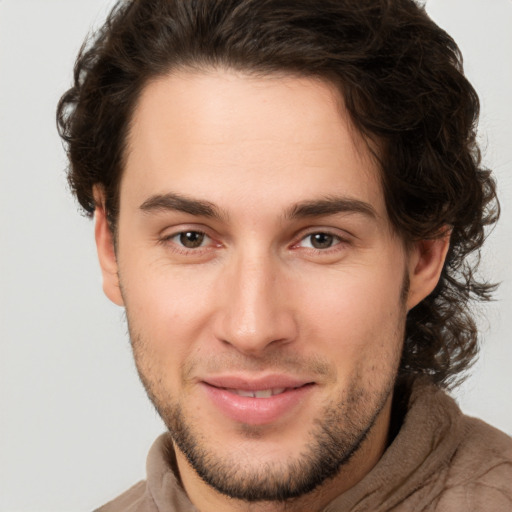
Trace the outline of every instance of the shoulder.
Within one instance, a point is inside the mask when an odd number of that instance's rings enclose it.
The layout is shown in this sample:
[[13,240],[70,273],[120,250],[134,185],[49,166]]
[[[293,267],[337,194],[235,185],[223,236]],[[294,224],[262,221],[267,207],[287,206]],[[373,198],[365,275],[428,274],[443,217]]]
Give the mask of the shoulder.
[[502,432],[478,419],[463,416],[463,427],[461,431],[461,438],[457,448],[453,455],[446,472],[445,484],[436,509],[448,512],[459,510],[464,510],[468,512],[494,512],[512,510],[512,438]]
[[151,512],[155,509],[151,508],[148,502],[146,491],[146,481],[140,481],[122,494],[116,498],[97,509],[93,512]]

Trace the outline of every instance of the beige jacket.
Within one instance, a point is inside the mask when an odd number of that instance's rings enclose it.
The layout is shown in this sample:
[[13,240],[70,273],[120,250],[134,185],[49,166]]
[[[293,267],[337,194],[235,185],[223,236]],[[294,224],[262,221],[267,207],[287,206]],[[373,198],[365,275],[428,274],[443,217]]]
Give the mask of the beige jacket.
[[[433,385],[419,382],[413,388],[404,421],[398,434],[378,463],[362,481],[330,503],[322,512],[505,512],[512,511],[512,438],[479,420],[464,416],[453,400]],[[147,462],[147,481],[141,481],[119,497],[100,508],[97,512],[197,512],[177,481],[173,466],[174,454],[168,433],[157,439],[150,451]]]

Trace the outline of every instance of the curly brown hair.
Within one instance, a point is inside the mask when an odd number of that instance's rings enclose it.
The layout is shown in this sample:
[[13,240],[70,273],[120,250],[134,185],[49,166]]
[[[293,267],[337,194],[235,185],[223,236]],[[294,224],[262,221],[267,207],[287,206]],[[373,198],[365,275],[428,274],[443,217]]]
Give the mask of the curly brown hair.
[[59,132],[66,144],[70,162],[69,183],[81,206],[91,216],[94,210],[93,185],[102,184],[106,195],[106,208],[111,229],[115,232],[119,201],[119,186],[131,117],[140,94],[147,81],[178,69],[206,69],[219,66],[262,75],[281,73],[320,78],[334,84],[342,95],[353,123],[377,151],[388,214],[394,227],[406,242],[437,237],[449,226],[452,239],[441,277],[435,291],[408,313],[400,376],[428,375],[440,386],[451,387],[461,380],[460,374],[470,366],[478,350],[478,331],[469,307],[473,301],[489,300],[495,286],[476,279],[480,248],[485,238],[485,228],[497,220],[499,211],[494,182],[488,170],[483,168],[475,134],[480,106],[476,92],[463,74],[462,58],[455,41],[429,18],[424,9],[412,0],[210,0],[120,0],[101,29],[84,43],[76,61],[73,86],[60,98],[57,114]]

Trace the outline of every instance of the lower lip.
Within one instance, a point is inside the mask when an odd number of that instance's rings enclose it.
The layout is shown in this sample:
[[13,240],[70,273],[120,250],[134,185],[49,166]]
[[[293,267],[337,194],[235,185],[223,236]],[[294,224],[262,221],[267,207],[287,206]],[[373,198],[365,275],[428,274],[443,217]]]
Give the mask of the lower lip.
[[299,406],[306,398],[312,390],[314,386],[311,384],[307,384],[298,388],[289,389],[280,394],[265,398],[244,397],[222,388],[218,388],[202,382],[203,388],[211,400],[222,412],[226,416],[232,420],[240,423],[254,425],[263,425],[275,422]]

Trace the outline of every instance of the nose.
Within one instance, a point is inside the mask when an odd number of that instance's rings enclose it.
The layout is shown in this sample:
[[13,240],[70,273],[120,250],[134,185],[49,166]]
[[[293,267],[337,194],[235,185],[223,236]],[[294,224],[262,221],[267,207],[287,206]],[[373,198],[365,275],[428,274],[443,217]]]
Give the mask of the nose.
[[219,298],[216,322],[216,338],[232,346],[242,353],[254,356],[261,354],[272,345],[274,347],[292,342],[297,337],[297,324],[290,298],[289,280],[286,276],[286,272],[281,268],[283,264],[270,255],[253,254],[238,257],[224,268],[219,283]]

